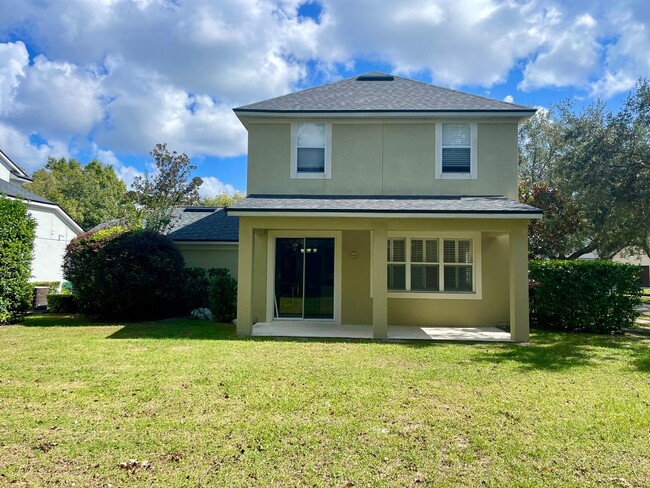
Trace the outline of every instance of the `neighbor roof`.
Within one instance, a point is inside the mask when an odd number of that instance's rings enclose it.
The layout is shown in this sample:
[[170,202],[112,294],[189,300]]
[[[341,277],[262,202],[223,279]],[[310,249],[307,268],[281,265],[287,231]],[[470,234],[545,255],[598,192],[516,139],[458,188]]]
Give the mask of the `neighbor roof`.
[[21,197],[27,200],[36,202],[41,203],[56,205],[55,203],[47,199],[36,194],[26,190],[19,185],[2,180],[0,180],[0,194],[5,194],[11,197]]
[[168,233],[169,237],[176,241],[208,241],[237,242],[239,237],[239,218],[227,215],[225,209],[220,207],[188,207],[174,208],[173,221],[173,225],[171,229]]
[[428,112],[512,112],[516,115],[531,115],[535,112],[533,108],[491,99],[378,72],[372,72],[366,74],[240,107],[233,110],[238,114],[273,112],[279,113],[294,112]]
[[0,149],[0,161],[3,161],[4,163],[14,175],[21,179],[28,180],[32,181],[27,172],[25,171],[13,161]]
[[275,195],[253,195],[232,205],[227,211],[240,215],[254,212],[277,213],[299,213],[376,214],[448,214],[455,215],[464,214],[517,215],[534,217],[541,216],[541,211],[537,208],[502,197],[432,196],[316,196],[294,195],[279,196]]

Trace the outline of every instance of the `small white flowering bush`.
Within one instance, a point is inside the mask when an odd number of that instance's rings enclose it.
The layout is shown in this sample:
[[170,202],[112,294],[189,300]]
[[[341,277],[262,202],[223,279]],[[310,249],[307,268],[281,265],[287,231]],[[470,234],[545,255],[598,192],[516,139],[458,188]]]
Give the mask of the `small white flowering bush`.
[[191,311],[191,315],[192,319],[201,320],[213,320],[213,315],[211,311],[207,308],[199,308]]

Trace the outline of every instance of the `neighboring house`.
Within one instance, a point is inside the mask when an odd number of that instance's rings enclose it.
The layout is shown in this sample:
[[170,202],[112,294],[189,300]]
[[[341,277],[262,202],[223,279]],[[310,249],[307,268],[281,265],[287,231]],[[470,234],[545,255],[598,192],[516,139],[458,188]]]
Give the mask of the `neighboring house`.
[[248,197],[226,209],[229,215],[239,217],[239,242],[237,334],[250,336],[254,323],[293,320],[347,324],[372,324],[374,338],[388,337],[388,325],[466,327],[484,327],[509,324],[513,341],[529,340],[528,304],[527,220],[541,217],[541,210],[517,202],[517,125],[535,113],[535,109],[476,96],[380,73],[372,73],[233,109],[248,131]]
[[227,268],[233,277],[237,278],[238,243],[239,223],[236,217],[228,216],[224,208],[214,207],[186,206],[174,209],[172,229],[168,232],[169,237],[173,239],[184,258],[186,267],[213,268]]
[[23,188],[24,183],[31,181],[27,173],[12,161],[5,153],[0,150],[0,194],[4,194],[10,198],[21,198],[27,203],[29,212],[33,216],[37,223],[34,247],[34,258],[32,262],[32,281],[63,281],[62,265],[64,252],[67,245],[72,239],[83,233],[83,229],[56,204]]

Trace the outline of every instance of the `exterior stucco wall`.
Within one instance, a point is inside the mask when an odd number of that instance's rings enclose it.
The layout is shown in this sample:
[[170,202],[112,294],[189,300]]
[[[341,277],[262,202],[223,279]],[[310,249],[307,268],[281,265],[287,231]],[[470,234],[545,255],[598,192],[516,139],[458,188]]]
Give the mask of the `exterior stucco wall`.
[[177,243],[177,246],[181,253],[185,261],[186,267],[195,267],[207,269],[212,268],[227,268],[235,279],[237,279],[237,264],[238,254],[236,245],[189,244]]
[[77,236],[76,232],[63,221],[54,209],[38,208],[29,204],[28,211],[37,222],[34,246],[34,258],[32,262],[32,281],[63,281],[62,264],[66,246],[71,240]]
[[435,120],[411,122],[336,121],[332,123],[332,179],[290,179],[291,125],[288,121],[249,123],[248,194],[384,195],[503,195],[513,199],[517,199],[517,122],[469,120],[477,123],[478,178],[474,180],[468,179],[452,180],[435,178]]
[[[526,230],[526,220],[488,219],[381,219],[386,225],[388,232],[410,231],[447,233],[480,231],[481,241],[481,273],[482,295],[480,299],[472,298],[443,299],[435,297],[421,298],[387,298],[388,324],[393,325],[410,325],[456,327],[501,325],[510,322],[510,244],[513,233],[519,235]],[[373,299],[370,295],[371,270],[371,231],[379,219],[361,218],[274,218],[242,217],[240,222],[253,230],[253,254],[251,315],[258,321],[266,321],[267,274],[270,267],[266,259],[268,230],[313,231],[341,230],[342,248],[341,321],[345,324],[373,324]],[[527,289],[527,283],[523,278],[519,286]]]

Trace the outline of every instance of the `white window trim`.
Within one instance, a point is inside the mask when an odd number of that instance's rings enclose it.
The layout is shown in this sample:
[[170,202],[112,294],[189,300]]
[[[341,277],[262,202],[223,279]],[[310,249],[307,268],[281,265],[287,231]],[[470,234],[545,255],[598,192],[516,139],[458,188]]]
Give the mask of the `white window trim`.
[[[435,161],[435,169],[436,179],[478,179],[477,156],[477,123],[469,123],[471,134],[470,161],[470,173],[442,173],[442,128],[443,122],[435,124],[435,146],[436,150]],[[454,122],[450,121],[445,123],[464,123],[466,122],[458,121]]]
[[[440,285],[443,286],[444,265],[442,252],[444,239],[470,239],[472,243],[473,260],[472,265],[472,278],[473,292],[448,292],[442,291],[436,292],[424,291],[418,292],[408,291],[387,291],[387,298],[430,299],[482,300],[482,270],[481,251],[482,245],[480,232],[455,232],[451,233],[439,232],[420,232],[388,231],[387,239],[398,238],[406,238],[407,251],[406,256],[406,269],[407,287],[410,288],[410,272],[411,258],[410,245],[411,239],[430,239],[435,238],[440,240],[439,249]],[[372,284],[373,276],[372,254],[371,252],[370,281],[371,285],[370,296],[373,296]]]
[[[323,122],[306,122],[295,122],[291,124],[291,150],[290,179],[331,179],[331,140],[332,124]],[[301,123],[321,123],[325,125],[326,133],[325,156],[325,165],[323,173],[299,173],[297,169],[297,126]]]

